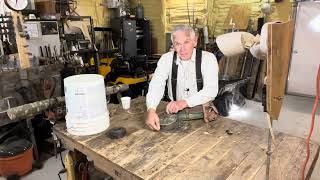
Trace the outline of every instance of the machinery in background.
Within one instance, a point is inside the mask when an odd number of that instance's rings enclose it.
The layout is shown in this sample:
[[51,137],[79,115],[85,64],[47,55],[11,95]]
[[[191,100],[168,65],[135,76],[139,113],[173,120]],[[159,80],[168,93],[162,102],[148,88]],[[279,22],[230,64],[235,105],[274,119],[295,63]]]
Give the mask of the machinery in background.
[[144,55],[151,56],[151,39],[150,24],[149,20],[143,19],[139,19],[127,17],[121,17],[119,18],[111,19],[111,26],[113,33],[113,42],[114,40],[116,46],[120,48],[120,51],[123,56],[127,58],[134,58],[135,56],[143,54]]
[[62,45],[63,56],[77,56],[80,60],[82,65],[85,68],[84,73],[98,73],[99,64],[95,46],[95,38],[93,22],[92,18],[89,16],[69,16],[65,18],[61,18],[59,26]]
[[[130,93],[126,95],[135,96],[141,94],[143,95],[147,92],[148,82],[151,78],[151,75],[155,69],[158,58],[151,57],[151,38],[150,21],[143,17],[143,9],[141,5],[137,5],[137,12],[135,16],[130,15],[130,13],[124,2],[108,5],[112,13],[110,22],[111,28],[104,28],[105,32],[104,39],[105,37],[104,44],[97,45],[100,60],[99,73],[106,77],[106,81],[110,84],[125,84],[130,85]],[[99,53],[104,52],[109,49],[109,53]],[[107,47],[107,49],[103,48]]]
[[117,76],[121,78],[121,79],[117,81],[122,81],[122,83],[136,84],[145,80],[140,78],[147,76],[147,65],[148,57],[151,56],[151,41],[150,24],[149,20],[141,19],[137,19],[126,17],[121,17],[119,18],[111,19],[111,26],[113,34],[113,42],[115,42],[115,46],[119,47],[119,50],[122,56],[118,56],[112,63],[112,68],[111,81],[115,80],[113,76]]

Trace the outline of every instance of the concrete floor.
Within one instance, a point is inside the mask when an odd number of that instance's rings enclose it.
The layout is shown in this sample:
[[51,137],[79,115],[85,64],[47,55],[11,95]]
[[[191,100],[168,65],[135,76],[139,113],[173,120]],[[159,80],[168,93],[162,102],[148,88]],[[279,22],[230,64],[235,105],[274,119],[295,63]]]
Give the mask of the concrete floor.
[[[276,131],[280,131],[288,134],[305,138],[309,130],[311,119],[311,113],[314,101],[313,98],[300,97],[296,96],[286,95],[282,109],[280,114],[279,121],[274,122],[274,127]],[[267,126],[261,103],[247,100],[246,106],[230,115],[230,118],[237,120],[260,127],[266,128]],[[46,161],[43,168],[39,170],[34,171],[21,179],[25,180],[55,180],[59,179],[57,173],[62,167],[59,158],[53,157]],[[318,112],[316,118],[316,122],[314,132],[312,137],[313,141],[314,141],[320,144],[320,126],[319,122],[320,118],[319,112],[320,108],[318,106]],[[319,160],[312,174],[311,180],[320,180],[320,164]],[[66,179],[65,174],[61,175],[61,179]],[[1,180],[5,178],[0,178]]]

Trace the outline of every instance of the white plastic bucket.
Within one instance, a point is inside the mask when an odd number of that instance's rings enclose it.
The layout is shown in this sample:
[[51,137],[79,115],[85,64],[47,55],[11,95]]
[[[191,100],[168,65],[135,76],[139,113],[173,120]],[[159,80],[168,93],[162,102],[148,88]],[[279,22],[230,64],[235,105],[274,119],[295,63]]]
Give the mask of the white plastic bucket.
[[64,79],[64,86],[66,106],[67,111],[66,118],[67,131],[71,134],[76,135],[90,135],[99,133],[103,131],[109,127],[109,115],[107,107],[106,96],[104,81],[103,76],[94,74],[82,74],[68,77]]

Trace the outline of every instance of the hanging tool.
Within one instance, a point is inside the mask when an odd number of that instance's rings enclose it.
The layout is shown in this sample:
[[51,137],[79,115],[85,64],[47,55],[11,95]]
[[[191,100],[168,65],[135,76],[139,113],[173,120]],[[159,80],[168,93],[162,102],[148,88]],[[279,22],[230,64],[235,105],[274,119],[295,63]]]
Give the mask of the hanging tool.
[[25,37],[24,30],[23,32],[23,27],[21,21],[20,16],[17,16],[17,27],[19,34],[21,37]]
[[47,58],[46,58],[49,66],[50,63],[51,65],[51,58],[50,60],[49,50],[48,46],[44,46],[45,48],[45,53]]
[[51,52],[51,48],[49,44],[48,47],[48,51],[50,63],[51,64],[55,63],[54,61],[53,63],[52,53]]
[[2,73],[3,69],[2,70],[3,66],[2,68],[3,65],[3,61],[5,53],[4,55],[4,53],[2,41],[0,39],[0,66],[1,66],[0,70]]
[[54,56],[55,62],[57,62],[58,64],[59,59],[57,51],[56,45],[53,46]]
[[44,53],[43,52],[42,46],[40,46],[40,56],[43,57],[44,57]]

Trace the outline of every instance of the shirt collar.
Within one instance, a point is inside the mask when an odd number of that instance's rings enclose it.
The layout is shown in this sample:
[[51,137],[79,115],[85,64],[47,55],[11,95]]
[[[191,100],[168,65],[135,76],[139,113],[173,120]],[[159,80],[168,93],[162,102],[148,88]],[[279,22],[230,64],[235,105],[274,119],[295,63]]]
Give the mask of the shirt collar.
[[[188,61],[195,62],[195,57],[196,59],[195,55],[196,57],[196,50],[194,47],[193,50],[192,55],[190,60],[186,60]],[[177,59],[176,64],[181,64],[181,60],[182,61],[177,53]]]

